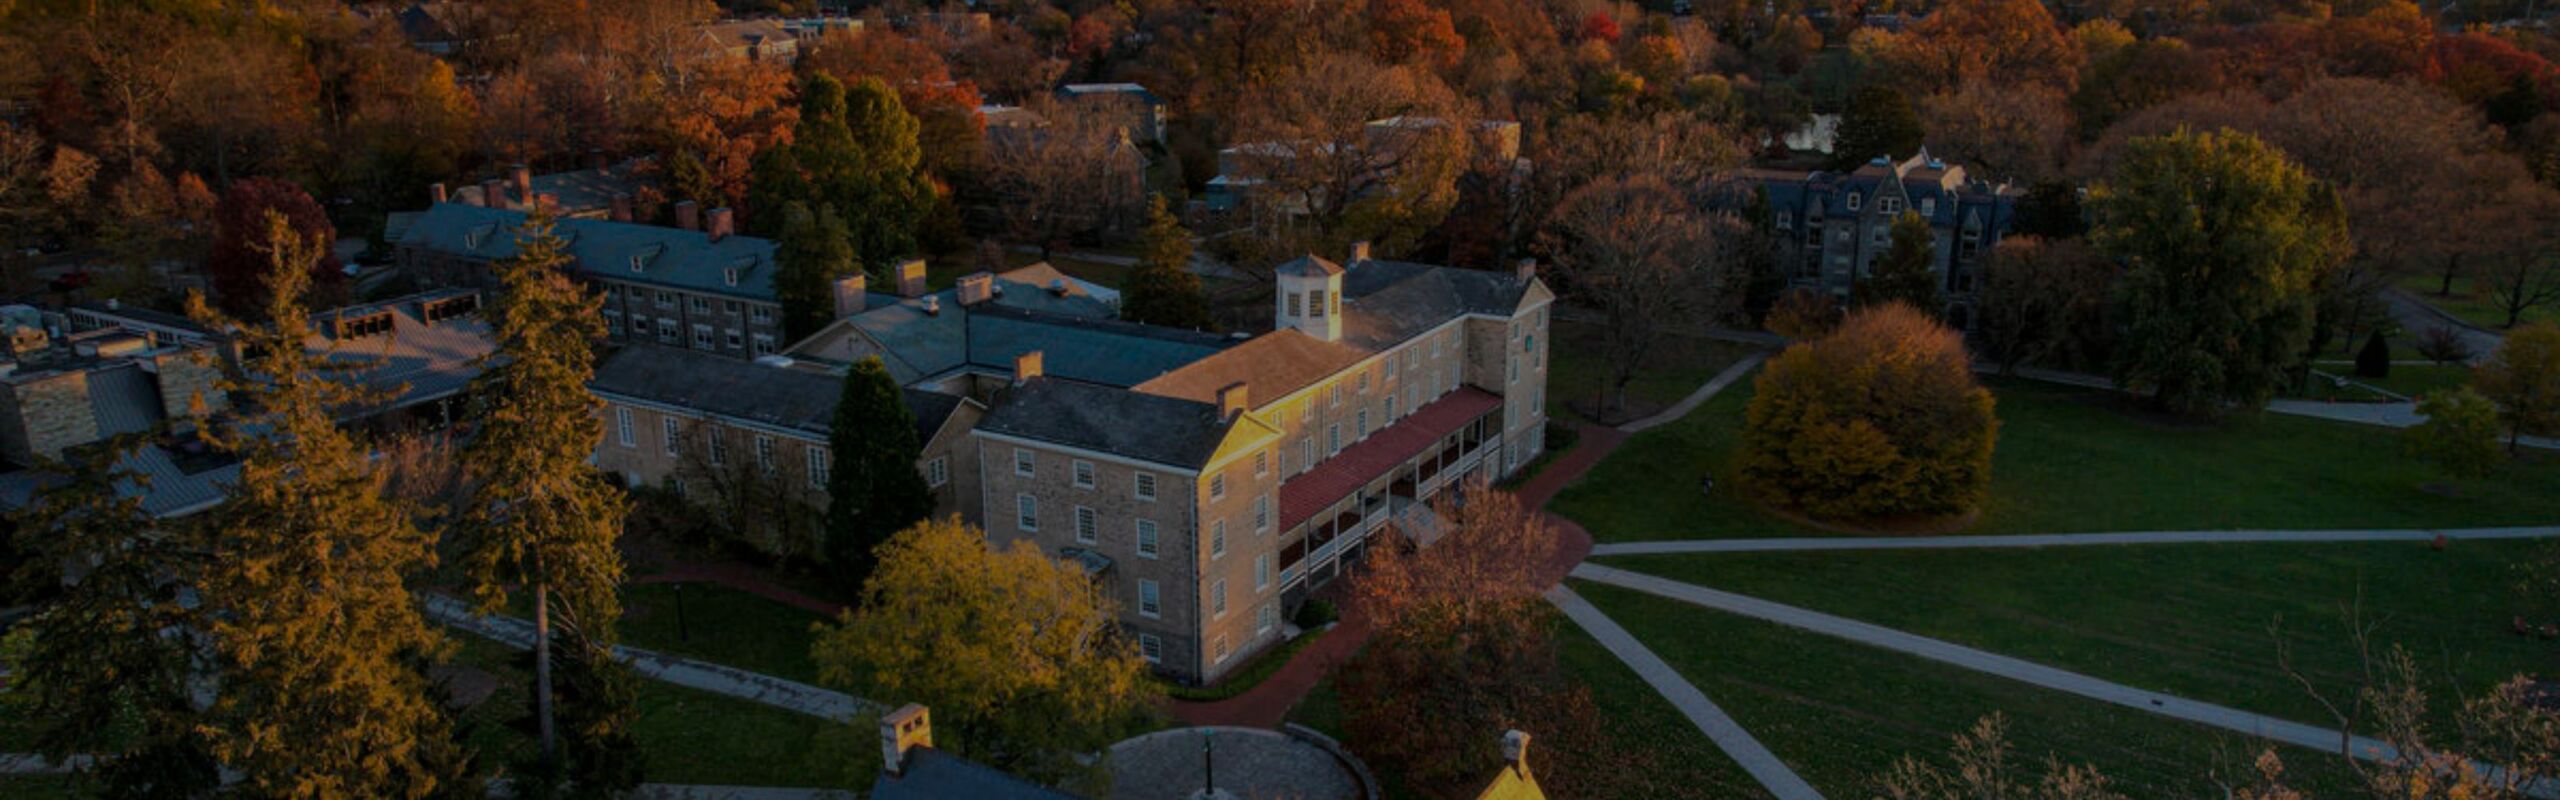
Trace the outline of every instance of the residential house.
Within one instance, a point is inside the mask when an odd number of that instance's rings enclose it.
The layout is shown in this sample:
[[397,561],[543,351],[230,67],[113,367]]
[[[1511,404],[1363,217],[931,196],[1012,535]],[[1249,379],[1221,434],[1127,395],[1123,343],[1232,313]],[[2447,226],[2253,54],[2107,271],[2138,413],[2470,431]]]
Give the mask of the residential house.
[[789,66],[799,56],[799,31],[782,20],[757,18],[721,20],[705,24],[697,29],[701,52],[709,56]]
[[1901,161],[1881,157],[1850,172],[1745,170],[1745,183],[1767,193],[1781,249],[1779,255],[1793,286],[1823,290],[1845,298],[1890,248],[1892,222],[1905,213],[1917,214],[1930,223],[1942,292],[1949,298],[1948,320],[1963,328],[1971,317],[1971,301],[1985,258],[2006,232],[2024,189],[1969,177],[1962,166],[1944,163],[1922,151]]
[[1165,103],[1142,85],[1134,83],[1079,83],[1063,85],[1056,91],[1060,99],[1071,104],[1096,106],[1110,111],[1121,120],[1121,127],[1131,141],[1142,144],[1163,142],[1164,137]]

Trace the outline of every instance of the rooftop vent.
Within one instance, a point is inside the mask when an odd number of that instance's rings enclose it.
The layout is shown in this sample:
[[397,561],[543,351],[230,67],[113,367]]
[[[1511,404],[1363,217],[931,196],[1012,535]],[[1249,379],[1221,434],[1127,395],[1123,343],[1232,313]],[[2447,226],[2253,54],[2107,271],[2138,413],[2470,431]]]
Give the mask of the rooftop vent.
[[477,310],[480,297],[475,293],[466,293],[447,297],[427,299],[420,301],[419,317],[426,323],[432,324],[451,318],[470,314]]

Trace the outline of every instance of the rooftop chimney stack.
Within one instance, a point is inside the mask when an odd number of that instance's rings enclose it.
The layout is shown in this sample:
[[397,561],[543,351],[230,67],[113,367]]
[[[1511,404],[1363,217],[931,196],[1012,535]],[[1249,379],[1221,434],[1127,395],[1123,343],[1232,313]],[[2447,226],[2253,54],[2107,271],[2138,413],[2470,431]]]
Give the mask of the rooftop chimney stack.
[[1232,421],[1247,410],[1249,398],[1247,382],[1237,381],[1217,390],[1216,399],[1222,421]]
[[449,194],[446,184],[439,182],[430,185],[431,203],[442,204],[449,201]]
[[677,226],[681,229],[691,231],[697,231],[701,229],[701,221],[700,206],[693,200],[683,200],[675,203],[673,208]]
[[616,222],[628,223],[634,221],[633,202],[630,194],[622,192],[613,193],[610,203],[609,220]]
[[528,165],[520,163],[511,166],[510,173],[517,197],[529,203],[533,200],[532,174]]
[[964,307],[986,302],[993,298],[993,273],[981,271],[961,277],[957,285],[957,301]]
[[1537,272],[1537,263],[1535,259],[1525,258],[1516,263],[1517,278],[1524,283],[1536,278]]
[[1014,368],[1013,384],[1018,386],[1032,379],[1043,376],[1044,357],[1042,351],[1034,350],[1016,356]]
[[528,211],[537,210],[556,215],[560,214],[563,208],[556,194],[546,192],[535,196],[528,207]]
[[907,754],[913,749],[933,747],[928,709],[920,704],[908,703],[892,713],[879,719],[884,772],[894,778],[902,775]]
[[1502,751],[1506,765],[1520,773],[1524,777],[1528,775],[1530,770],[1526,762],[1526,756],[1532,736],[1526,733],[1515,729],[1506,731],[1502,740]]
[[833,283],[833,294],[835,317],[841,319],[860,314],[866,310],[867,300],[867,276],[857,271],[851,275],[839,279]]
[[481,191],[481,204],[485,207],[496,209],[503,209],[509,207],[505,191],[505,181],[495,178],[491,178],[482,181],[480,185]]
[[914,259],[899,263],[896,273],[896,293],[903,297],[919,297],[927,294],[926,263],[923,259]]
[[707,231],[709,239],[714,242],[718,242],[734,233],[733,210],[725,206],[711,209],[707,213],[708,224]]
[[1349,256],[1345,263],[1346,267],[1353,266],[1371,260],[1371,243],[1365,239],[1351,244]]

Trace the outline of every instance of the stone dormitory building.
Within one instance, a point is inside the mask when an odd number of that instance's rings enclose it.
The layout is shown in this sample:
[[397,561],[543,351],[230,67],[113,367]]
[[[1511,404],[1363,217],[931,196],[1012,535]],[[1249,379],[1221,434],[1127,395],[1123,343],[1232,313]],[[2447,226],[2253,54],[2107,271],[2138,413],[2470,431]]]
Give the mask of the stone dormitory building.
[[1949,304],[1946,317],[1959,328],[1968,327],[1971,297],[1989,253],[2008,229],[2024,191],[2011,185],[1969,177],[1963,167],[1932,158],[1925,150],[1902,160],[1881,157],[1848,172],[1751,169],[1743,171],[1744,185],[1766,190],[1785,268],[1792,287],[1822,290],[1844,298],[1890,248],[1890,230],[1895,219],[1908,211],[1928,220],[1935,243],[1936,269]]

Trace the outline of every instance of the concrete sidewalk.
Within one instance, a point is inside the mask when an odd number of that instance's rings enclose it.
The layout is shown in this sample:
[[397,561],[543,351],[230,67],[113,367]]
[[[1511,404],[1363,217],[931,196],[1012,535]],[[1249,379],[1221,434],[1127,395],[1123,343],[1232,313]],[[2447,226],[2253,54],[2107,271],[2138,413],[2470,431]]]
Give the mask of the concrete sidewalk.
[[1618,426],[1619,430],[1629,434],[1638,433],[1679,420],[1759,366],[1768,358],[1768,353],[1752,353],[1725,369],[1675,405],[1658,414]]
[[1823,796],[1666,662],[1603,613],[1565,586],[1559,585],[1548,590],[1544,596],[1656,690],[1756,780],[1781,800],[1816,800]]
[[2451,540],[2480,540],[2560,538],[2560,525],[2451,529],[2297,530],[2261,530],[2122,532],[2071,534],[1873,537],[1821,537],[1654,541],[1596,544],[1592,556],[1710,553],[1884,550],[2024,548],[2075,546],[2275,542],[2426,542],[2441,534]]
[[[672,684],[737,698],[826,719],[846,722],[865,710],[876,710],[876,706],[860,698],[781,678],[633,647],[617,646],[614,652],[641,676]],[[503,615],[474,616],[464,602],[445,596],[425,594],[424,612],[430,620],[521,650],[530,650],[536,638],[531,622]]]

